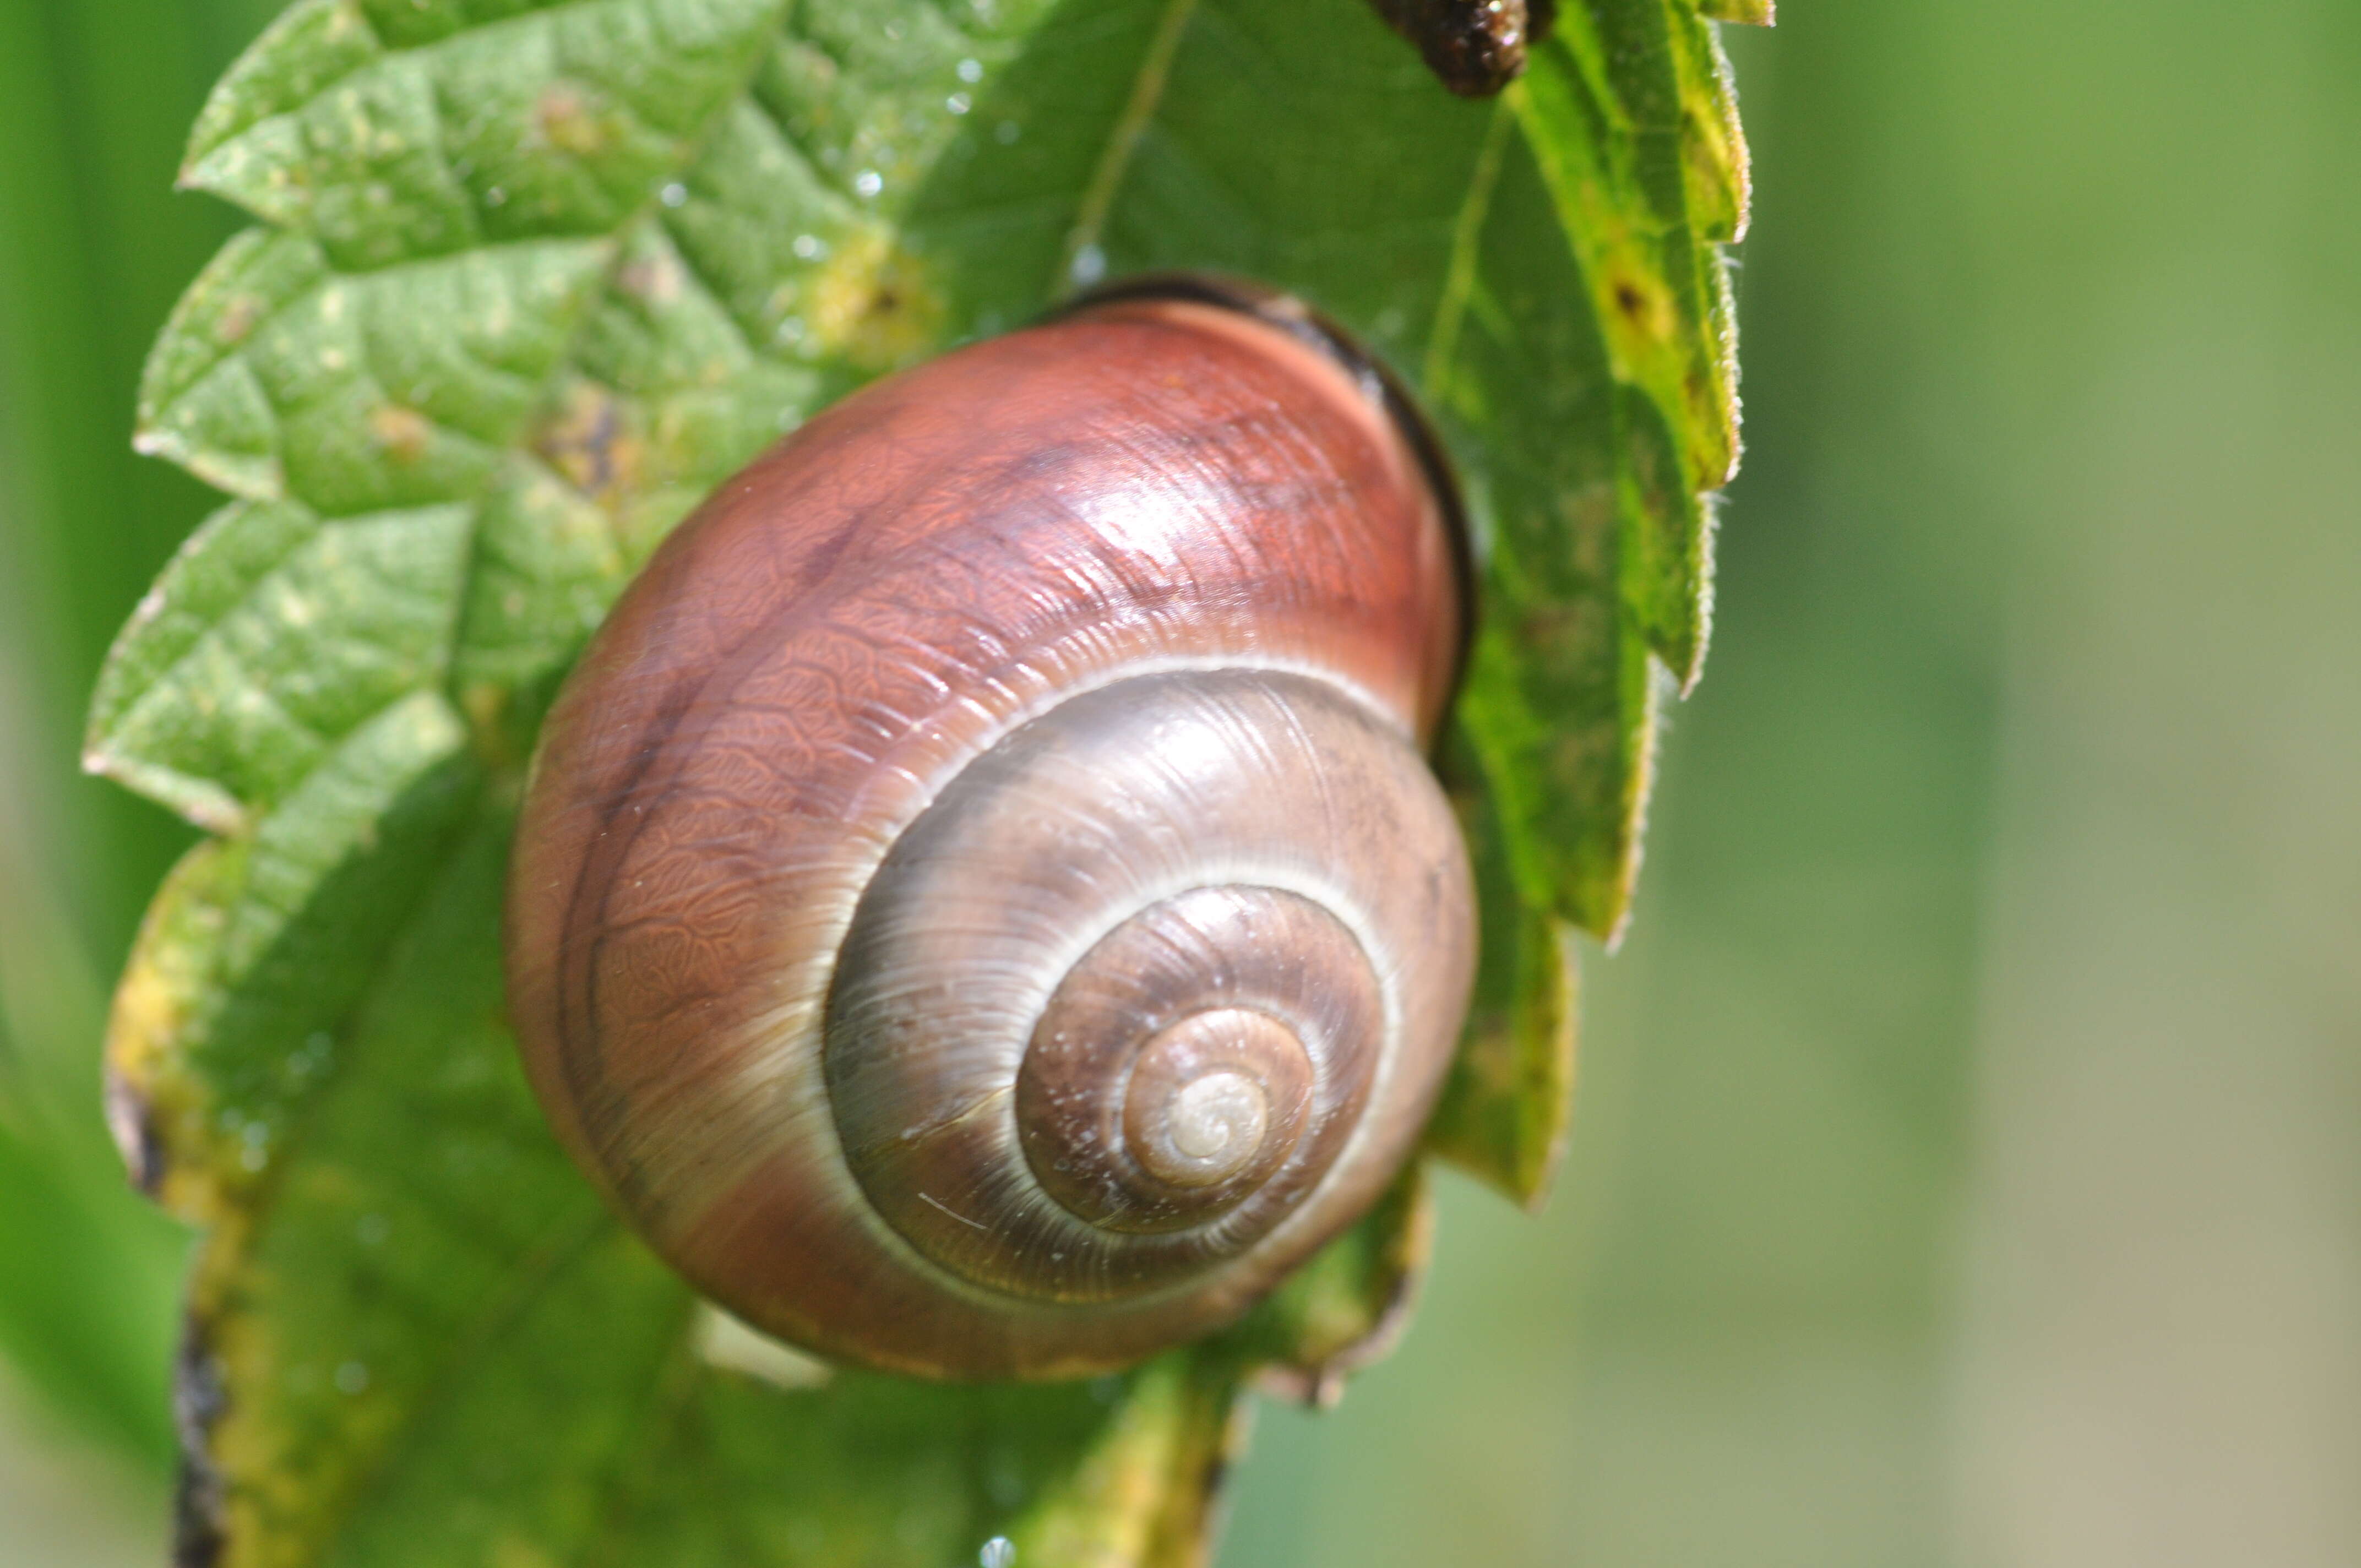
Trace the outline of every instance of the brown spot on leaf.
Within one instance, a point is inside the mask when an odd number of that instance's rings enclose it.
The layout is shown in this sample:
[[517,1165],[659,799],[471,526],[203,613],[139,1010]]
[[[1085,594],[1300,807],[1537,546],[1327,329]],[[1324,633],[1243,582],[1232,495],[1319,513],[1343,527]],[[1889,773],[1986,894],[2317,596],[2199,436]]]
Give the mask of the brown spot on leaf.
[[572,383],[558,407],[545,418],[532,440],[533,449],[580,492],[605,506],[638,490],[646,457],[646,442],[632,427],[630,405],[611,389],[586,379]]
[[1537,661],[1554,668],[1565,669],[1592,663],[1601,656],[1602,632],[1609,630],[1607,618],[1592,599],[1553,599],[1528,607],[1517,619],[1517,645],[1530,652]]
[[1652,278],[1628,273],[1613,278],[1611,288],[1614,310],[1629,329],[1653,341],[1663,341],[1672,334],[1675,325],[1671,303],[1661,283]]
[[173,1568],[214,1568],[224,1556],[227,1535],[226,1486],[211,1453],[210,1436],[228,1404],[221,1366],[211,1353],[201,1321],[192,1313],[184,1325],[182,1343],[173,1370],[173,1416],[182,1454],[174,1503]]
[[246,338],[263,317],[264,308],[261,301],[250,292],[233,295],[225,303],[214,329],[215,341],[225,347],[235,346]]
[[166,1166],[165,1148],[148,1097],[141,1087],[109,1062],[105,1072],[104,1096],[105,1120],[134,1188],[151,1199],[159,1197]]
[[812,283],[808,328],[819,347],[865,370],[883,371],[912,362],[935,347],[945,313],[943,304],[917,257],[896,245],[883,228],[863,228],[849,234]]
[[1626,769],[1621,731],[1610,722],[1567,725],[1546,748],[1548,776],[1553,783],[1588,800],[1605,795],[1622,796],[1626,792],[1615,786]]
[[434,427],[425,416],[409,408],[390,403],[381,405],[369,413],[368,422],[372,440],[394,460],[404,464],[416,463],[426,454]]
[[686,283],[681,264],[670,255],[659,253],[637,258],[621,268],[616,276],[619,288],[635,300],[652,306],[664,306],[678,301]]
[[544,139],[555,149],[577,157],[592,157],[605,150],[611,138],[609,129],[598,112],[597,105],[585,89],[571,83],[558,82],[545,88],[534,105],[534,122]]

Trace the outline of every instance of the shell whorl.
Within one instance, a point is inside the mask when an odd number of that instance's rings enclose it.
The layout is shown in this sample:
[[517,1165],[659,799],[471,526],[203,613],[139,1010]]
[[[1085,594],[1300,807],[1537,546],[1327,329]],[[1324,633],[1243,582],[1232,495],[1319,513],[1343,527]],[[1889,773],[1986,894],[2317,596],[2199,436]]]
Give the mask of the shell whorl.
[[1065,702],[972,763],[897,840],[866,889],[840,958],[827,1029],[826,1077],[849,1164],[880,1214],[923,1255],[977,1287],[1049,1302],[1114,1301],[1171,1288],[1243,1254],[1286,1223],[1313,1232],[1338,1204],[1356,1212],[1391,1173],[1397,1143],[1367,1122],[1425,1108],[1423,1085],[1404,1093],[1401,1041],[1451,1034],[1462,996],[1407,972],[1468,895],[1452,816],[1431,775],[1400,732],[1312,677],[1235,670],[1137,677]]
[[508,943],[511,1007],[529,1073],[563,1140],[656,1247],[723,1306],[785,1338],[887,1368],[950,1376],[1068,1376],[1112,1368],[1231,1320],[1378,1197],[1417,1136],[1455,1041],[1474,962],[1466,851],[1421,751],[1447,699],[1461,622],[1447,505],[1389,413],[1333,360],[1252,317],[1196,303],[1127,300],[961,351],[847,399],[725,486],[664,544],[593,641],[545,723],[512,861]]

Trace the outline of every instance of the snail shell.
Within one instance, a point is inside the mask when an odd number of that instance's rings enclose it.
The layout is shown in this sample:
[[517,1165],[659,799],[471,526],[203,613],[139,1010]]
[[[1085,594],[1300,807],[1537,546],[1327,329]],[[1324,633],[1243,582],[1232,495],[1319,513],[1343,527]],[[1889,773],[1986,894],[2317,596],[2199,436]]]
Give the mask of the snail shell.
[[511,1009],[529,1075],[562,1139],[646,1238],[705,1293],[761,1329],[829,1354],[936,1376],[1064,1376],[1113,1369],[1229,1322],[1373,1202],[1410,1153],[1437,1091],[1466,1006],[1475,951],[1469,870],[1454,818],[1422,755],[1450,696],[1465,619],[1455,505],[1430,443],[1389,382],[1290,300],[1186,277],[1136,286],[875,384],[818,416],[719,488],[659,550],[588,647],[544,726],[513,853],[507,944]]

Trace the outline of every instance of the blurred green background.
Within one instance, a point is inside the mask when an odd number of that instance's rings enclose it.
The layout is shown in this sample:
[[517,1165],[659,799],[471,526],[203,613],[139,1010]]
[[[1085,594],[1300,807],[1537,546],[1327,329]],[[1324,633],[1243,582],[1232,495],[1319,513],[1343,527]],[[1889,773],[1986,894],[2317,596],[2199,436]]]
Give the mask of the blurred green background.
[[[2361,9],[2347,0],[1989,0],[1971,7],[1791,0],[1775,32],[1730,29],[1759,183],[1741,285],[1750,457],[1726,509],[1717,643],[1701,692],[1673,715],[1633,939],[1589,963],[1576,1140],[1548,1214],[1536,1222],[1446,1178],[1438,1264],[1408,1344],[1325,1416],[1268,1407],[1237,1488],[1224,1568],[1413,1564],[2349,1568],[2361,1559]],[[185,837],[159,813],[75,773],[80,713],[104,643],[207,501],[199,486],[126,450],[138,360],[176,294],[234,224],[226,209],[167,189],[202,94],[276,0],[0,0],[0,1564],[159,1563],[170,1450],[165,1393],[180,1237],[125,1190],[98,1120],[95,1043],[105,992],[146,894]]]

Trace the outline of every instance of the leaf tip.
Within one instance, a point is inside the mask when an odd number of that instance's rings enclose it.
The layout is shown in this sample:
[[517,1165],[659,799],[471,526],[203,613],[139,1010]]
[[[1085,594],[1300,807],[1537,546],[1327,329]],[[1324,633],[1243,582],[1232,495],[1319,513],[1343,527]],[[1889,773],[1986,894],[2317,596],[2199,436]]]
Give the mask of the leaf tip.
[[176,813],[204,831],[225,838],[239,836],[253,824],[247,807],[220,784],[118,751],[104,738],[94,738],[85,745],[79,762],[86,774],[106,778]]

